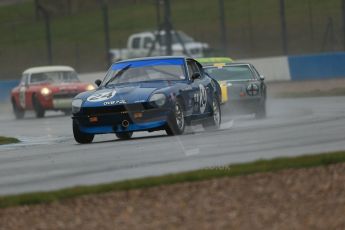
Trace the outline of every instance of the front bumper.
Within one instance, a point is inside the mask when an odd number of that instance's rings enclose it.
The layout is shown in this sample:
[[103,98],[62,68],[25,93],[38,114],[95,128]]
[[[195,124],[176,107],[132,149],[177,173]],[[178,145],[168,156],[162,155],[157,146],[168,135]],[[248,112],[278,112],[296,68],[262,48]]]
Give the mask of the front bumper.
[[75,93],[59,93],[48,96],[46,96],[40,95],[39,99],[42,107],[47,110],[70,110],[72,106],[72,101],[73,99],[79,92]]
[[[147,131],[154,131],[163,129],[166,127],[168,119],[171,114],[172,113],[170,109],[157,109],[153,109],[138,111],[126,111],[114,112],[110,111],[106,113],[96,113],[80,114],[75,114],[72,118],[77,124],[81,132],[92,134],[119,133],[124,132]],[[129,124],[126,126],[123,125],[125,121]]]

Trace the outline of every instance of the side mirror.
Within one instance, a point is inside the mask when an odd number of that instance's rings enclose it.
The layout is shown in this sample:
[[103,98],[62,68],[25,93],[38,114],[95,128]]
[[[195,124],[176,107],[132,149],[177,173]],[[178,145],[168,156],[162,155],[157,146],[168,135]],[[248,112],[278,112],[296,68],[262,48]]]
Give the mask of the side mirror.
[[197,79],[200,79],[201,77],[200,73],[197,72],[195,73],[191,76],[191,78],[193,81]]
[[265,80],[265,77],[262,75],[260,75],[260,80],[263,81]]
[[96,79],[98,80],[95,80],[95,84],[99,87],[101,85],[102,81],[100,79]]

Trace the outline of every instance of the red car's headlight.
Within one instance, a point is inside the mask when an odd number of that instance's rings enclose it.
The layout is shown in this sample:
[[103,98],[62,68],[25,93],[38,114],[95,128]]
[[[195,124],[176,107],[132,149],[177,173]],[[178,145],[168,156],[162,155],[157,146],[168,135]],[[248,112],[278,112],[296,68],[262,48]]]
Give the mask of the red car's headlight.
[[45,87],[40,90],[42,91],[40,91],[43,96],[47,96],[51,94],[53,92],[48,88]]
[[96,89],[94,88],[96,87],[91,84],[90,84],[86,86],[86,90],[89,91]]

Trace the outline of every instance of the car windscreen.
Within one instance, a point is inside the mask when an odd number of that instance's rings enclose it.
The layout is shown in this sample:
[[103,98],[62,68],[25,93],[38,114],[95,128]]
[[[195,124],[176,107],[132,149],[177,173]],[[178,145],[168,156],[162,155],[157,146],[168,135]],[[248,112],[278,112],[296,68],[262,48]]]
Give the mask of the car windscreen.
[[204,68],[205,70],[210,76],[219,81],[226,81],[247,80],[251,80],[253,79],[253,75],[251,70],[248,65],[240,65],[236,66],[222,66],[208,67]]
[[32,83],[53,83],[72,82],[78,82],[80,81],[78,77],[76,72],[72,71],[51,71],[53,72],[49,72],[35,73],[31,74],[30,81]]
[[186,78],[184,63],[184,59],[164,59],[162,60],[144,60],[124,62],[114,64],[108,72],[103,82],[102,86],[122,84],[125,83],[144,82],[165,80],[168,81],[176,81],[185,80]]

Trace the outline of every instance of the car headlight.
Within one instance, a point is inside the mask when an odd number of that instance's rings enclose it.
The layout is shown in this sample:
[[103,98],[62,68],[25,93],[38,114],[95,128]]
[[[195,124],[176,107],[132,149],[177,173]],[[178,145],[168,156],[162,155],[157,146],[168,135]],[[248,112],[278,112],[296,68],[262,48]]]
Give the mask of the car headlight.
[[96,87],[91,84],[89,84],[88,86],[87,84],[86,90],[89,91],[96,89],[94,88]]
[[159,107],[165,106],[164,105],[166,101],[166,97],[165,94],[161,93],[156,93],[158,94],[153,94],[150,99],[149,101],[153,103]]
[[83,100],[81,99],[74,99],[72,102],[72,113],[78,113],[80,111],[82,103],[83,103]]
[[45,87],[40,90],[42,91],[40,91],[43,96],[47,96],[53,92],[48,88]]

